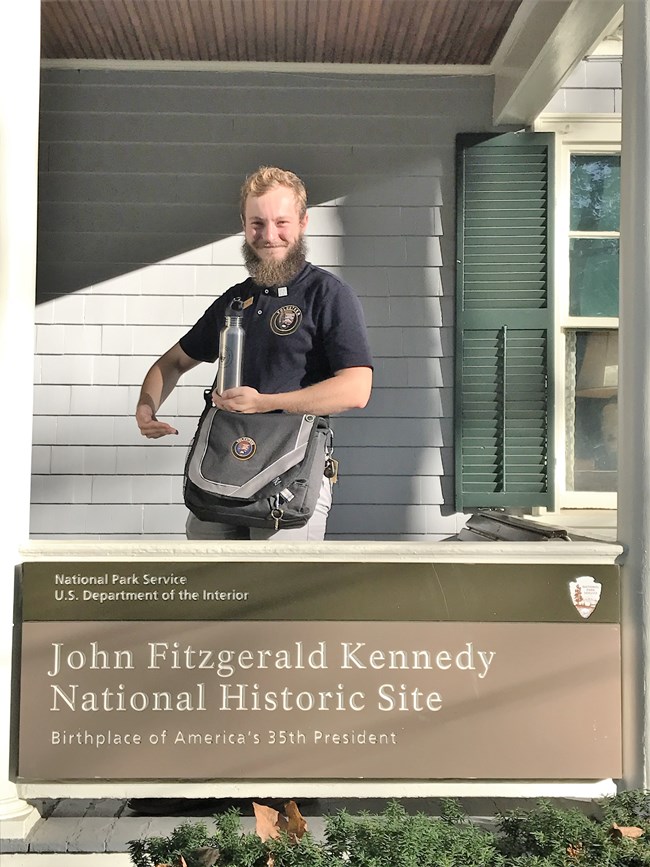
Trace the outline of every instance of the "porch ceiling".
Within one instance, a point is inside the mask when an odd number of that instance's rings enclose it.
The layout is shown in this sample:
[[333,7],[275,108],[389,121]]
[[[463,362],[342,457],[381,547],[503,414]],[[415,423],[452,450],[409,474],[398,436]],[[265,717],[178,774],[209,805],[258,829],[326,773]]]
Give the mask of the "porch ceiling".
[[42,55],[44,59],[148,60],[418,65],[487,65],[492,61],[520,6],[529,0],[42,0]]
[[495,84],[493,111],[494,124],[531,123],[582,57],[621,22],[623,0],[41,0],[42,20],[41,49],[43,65],[112,65],[185,63],[258,64],[282,64],[291,70],[402,73],[493,75]]

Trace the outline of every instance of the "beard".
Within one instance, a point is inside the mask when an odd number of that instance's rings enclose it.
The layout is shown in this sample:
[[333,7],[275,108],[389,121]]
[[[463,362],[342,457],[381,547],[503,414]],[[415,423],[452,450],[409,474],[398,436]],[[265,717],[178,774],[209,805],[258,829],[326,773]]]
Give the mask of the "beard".
[[302,268],[306,259],[306,243],[302,234],[294,243],[287,247],[285,256],[279,260],[262,260],[255,249],[245,239],[242,244],[242,253],[246,268],[256,284],[263,287],[274,288],[288,284],[298,273]]

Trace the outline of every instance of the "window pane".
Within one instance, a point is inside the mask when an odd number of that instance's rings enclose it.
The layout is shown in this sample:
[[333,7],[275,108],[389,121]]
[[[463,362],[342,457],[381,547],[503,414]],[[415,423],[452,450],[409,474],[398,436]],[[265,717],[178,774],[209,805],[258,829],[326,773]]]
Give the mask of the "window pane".
[[574,154],[571,158],[571,201],[570,230],[575,231],[618,231],[620,222],[620,155],[580,155]]
[[579,316],[618,316],[619,258],[619,240],[612,238],[575,238],[570,240],[570,315]]
[[567,388],[567,435],[566,439],[567,477],[567,489],[579,491],[615,491],[617,475],[617,402],[618,380],[618,334],[615,330],[567,333],[567,355],[568,365]]

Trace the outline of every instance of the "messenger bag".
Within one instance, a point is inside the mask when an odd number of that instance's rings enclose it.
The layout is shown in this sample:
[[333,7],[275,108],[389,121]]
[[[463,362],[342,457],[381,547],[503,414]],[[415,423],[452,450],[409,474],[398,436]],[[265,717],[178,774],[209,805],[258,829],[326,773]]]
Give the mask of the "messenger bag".
[[210,390],[205,390],[206,403],[186,460],[184,478],[184,498],[186,506],[199,520],[262,528],[278,529],[301,527],[312,517],[318,498],[322,479],[331,455],[333,434],[328,419],[311,414],[265,413],[257,414],[235,413],[219,409],[212,404]]

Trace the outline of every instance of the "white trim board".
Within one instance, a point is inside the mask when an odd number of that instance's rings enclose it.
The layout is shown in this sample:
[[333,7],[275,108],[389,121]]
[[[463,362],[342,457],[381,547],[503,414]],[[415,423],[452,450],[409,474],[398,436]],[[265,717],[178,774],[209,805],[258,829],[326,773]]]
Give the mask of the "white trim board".
[[399,563],[416,562],[439,563],[593,564],[617,564],[624,551],[621,545],[612,543],[551,541],[537,542],[465,542],[449,541],[429,543],[409,542],[300,542],[255,541],[251,542],[154,541],[120,542],[45,540],[31,542],[20,547],[21,558],[26,562],[43,561],[63,561],[92,562],[125,560],[166,562],[171,561],[306,562],[386,562]]
[[176,72],[180,71],[231,72],[261,72],[350,75],[357,74],[387,76],[484,76],[493,74],[490,65],[379,64],[335,63],[259,62],[247,61],[193,61],[93,59],[81,58],[77,59],[41,59],[41,69],[94,69],[126,71],[163,71]]
[[595,799],[616,794],[617,788],[613,779],[594,781],[418,781],[402,780],[370,781],[366,780],[336,781],[282,780],[247,781],[191,783],[181,781],[136,783],[131,782],[113,783],[102,781],[74,784],[40,783],[17,784],[20,798],[131,798],[135,797],[178,798],[247,798],[276,797],[279,789],[290,789],[293,798],[311,797],[391,798],[400,797],[456,797],[491,798],[508,797]]

